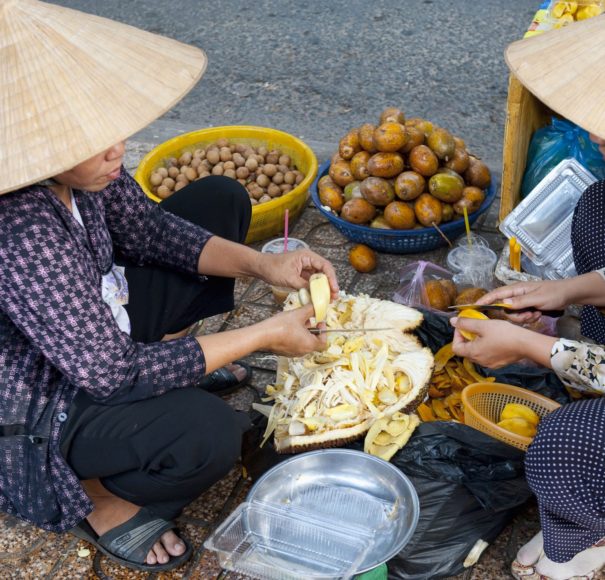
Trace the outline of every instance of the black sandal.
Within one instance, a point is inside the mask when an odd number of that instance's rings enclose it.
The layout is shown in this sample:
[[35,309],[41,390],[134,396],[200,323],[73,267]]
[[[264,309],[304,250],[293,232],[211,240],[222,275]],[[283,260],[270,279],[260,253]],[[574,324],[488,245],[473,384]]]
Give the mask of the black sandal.
[[187,546],[185,552],[179,556],[170,556],[170,560],[165,564],[145,564],[147,555],[153,546],[166,531],[177,528],[175,523],[157,517],[149,510],[143,507],[131,519],[100,536],[95,532],[88,522],[84,520],[69,532],[88,542],[112,560],[117,563],[130,568],[146,571],[166,571],[171,570],[185,563],[190,557],[192,553],[191,545],[181,538],[181,541]]
[[240,360],[236,360],[232,364],[243,367],[246,373],[244,379],[238,380],[234,373],[229,370],[224,366],[204,376],[200,382],[196,386],[200,387],[208,392],[218,396],[222,396],[227,395],[246,385],[250,380],[252,376],[252,369],[248,364]]

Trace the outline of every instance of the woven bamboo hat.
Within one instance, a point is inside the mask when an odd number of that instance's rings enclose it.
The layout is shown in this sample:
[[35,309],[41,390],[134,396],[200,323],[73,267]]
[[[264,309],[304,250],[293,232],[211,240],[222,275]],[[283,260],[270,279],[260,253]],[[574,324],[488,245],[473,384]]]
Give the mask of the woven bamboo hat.
[[207,58],[200,49],[114,21],[35,0],[0,0],[0,195],[66,171],[132,135],[166,112],[192,88],[206,70]]
[[505,57],[510,69],[523,85],[551,109],[588,131],[605,139],[605,16],[599,16],[583,21],[574,23],[560,29],[547,32],[540,35],[512,43],[506,50]]

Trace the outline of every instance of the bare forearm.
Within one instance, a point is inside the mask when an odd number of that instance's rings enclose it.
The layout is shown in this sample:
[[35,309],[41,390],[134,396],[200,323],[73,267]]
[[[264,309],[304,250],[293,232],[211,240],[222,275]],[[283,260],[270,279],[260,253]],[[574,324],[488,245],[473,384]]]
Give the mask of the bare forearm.
[[210,275],[234,278],[248,276],[258,276],[258,261],[261,254],[247,246],[226,240],[217,236],[213,236],[205,245],[198,259],[198,272],[203,275]]
[[261,324],[256,324],[245,328],[222,332],[215,334],[195,337],[204,353],[206,364],[206,372],[209,373],[233,361],[246,356],[255,351],[266,349],[269,343],[269,338],[268,329]]
[[605,306],[605,279],[597,272],[592,272],[561,281],[564,286],[568,304],[593,305],[591,306],[601,307]]
[[551,350],[558,338],[548,336],[531,331],[525,330],[518,343],[519,353],[519,359],[527,358],[544,367],[551,368]]

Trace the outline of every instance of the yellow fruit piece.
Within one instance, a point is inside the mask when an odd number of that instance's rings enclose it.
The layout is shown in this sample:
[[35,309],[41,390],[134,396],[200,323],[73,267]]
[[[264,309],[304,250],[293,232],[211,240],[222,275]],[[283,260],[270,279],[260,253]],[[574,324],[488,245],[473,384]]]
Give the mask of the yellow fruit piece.
[[575,14],[577,10],[577,1],[568,1],[566,2],[565,3],[565,11],[570,14]]
[[323,322],[326,317],[329,304],[330,304],[331,292],[327,276],[321,273],[311,275],[309,282],[309,287],[311,298],[315,313],[315,318],[318,323]]
[[500,421],[517,417],[524,419],[534,426],[537,426],[540,420],[539,416],[530,408],[526,405],[515,403],[508,403],[503,409],[500,416]]
[[591,18],[600,15],[603,11],[602,7],[595,5],[587,5],[579,8],[578,9],[575,16],[577,21],[579,21]]
[[497,425],[511,432],[522,436],[529,437],[533,438],[536,434],[536,427],[524,419],[519,417],[513,417],[515,418],[505,419],[497,423]]
[[[484,314],[476,310],[472,309],[464,309],[458,313],[458,317],[463,318],[479,319],[484,320],[488,320],[488,317]],[[461,335],[466,339],[470,341],[476,338],[475,334],[465,330],[460,330]]]
[[435,363],[434,372],[438,372],[444,368],[449,361],[451,359],[455,356],[453,350],[453,346],[452,341],[443,346],[435,355],[434,359]]
[[309,304],[311,300],[309,292],[306,288],[302,288],[298,290],[299,299],[302,306]]
[[555,18],[560,18],[565,12],[566,7],[565,2],[558,2],[553,6],[552,11],[552,16]]

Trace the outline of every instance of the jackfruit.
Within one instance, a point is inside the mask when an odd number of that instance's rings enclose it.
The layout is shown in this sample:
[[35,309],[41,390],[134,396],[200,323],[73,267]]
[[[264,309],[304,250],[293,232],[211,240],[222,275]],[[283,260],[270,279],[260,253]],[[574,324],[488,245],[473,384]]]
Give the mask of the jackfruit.
[[536,427],[523,418],[517,417],[501,420],[497,425],[515,434],[532,438],[536,435]]
[[309,287],[311,298],[315,313],[315,318],[318,324],[325,320],[329,304],[330,304],[331,292],[327,276],[322,273],[312,274],[309,280]]
[[500,417],[500,421],[518,417],[524,419],[534,426],[537,426],[540,420],[539,416],[530,408],[526,405],[515,403],[508,403],[501,412]]

